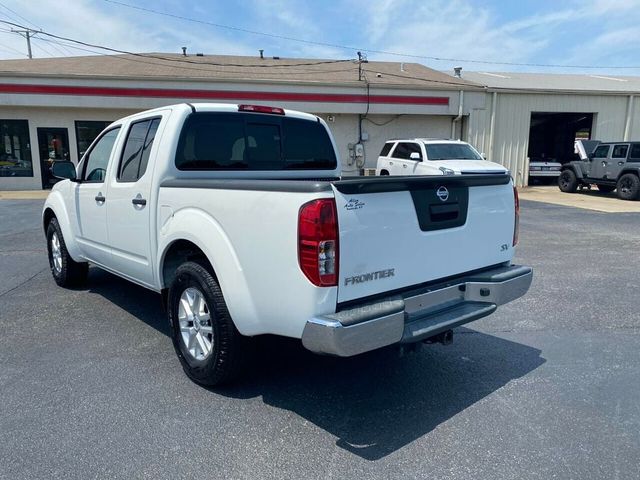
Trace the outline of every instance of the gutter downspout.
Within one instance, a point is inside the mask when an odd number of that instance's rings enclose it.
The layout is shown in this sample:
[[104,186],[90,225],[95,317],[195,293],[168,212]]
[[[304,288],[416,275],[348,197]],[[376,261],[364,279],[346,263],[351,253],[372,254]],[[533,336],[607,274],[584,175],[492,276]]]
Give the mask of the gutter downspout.
[[[459,102],[458,115],[452,120],[451,133],[451,140],[455,139],[456,128],[456,124],[461,120],[463,113],[463,112],[464,91],[460,90],[459,93]],[[460,136],[461,137],[462,135],[462,131]]]
[[627,113],[625,123],[624,133],[623,140],[628,142],[630,135],[633,121],[633,117],[634,99],[635,99],[634,95],[628,95]]
[[488,160],[494,162],[497,160],[494,157],[494,141],[495,121],[497,106],[497,91],[493,91],[492,100],[490,116],[490,124],[488,148]]

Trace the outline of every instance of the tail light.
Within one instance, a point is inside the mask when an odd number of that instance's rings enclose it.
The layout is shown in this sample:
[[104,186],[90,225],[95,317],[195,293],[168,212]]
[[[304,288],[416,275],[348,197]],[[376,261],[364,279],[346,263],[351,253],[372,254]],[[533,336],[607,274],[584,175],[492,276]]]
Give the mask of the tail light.
[[520,214],[519,197],[518,192],[515,186],[513,187],[514,195],[514,214],[515,218],[514,225],[513,242],[513,246],[516,246],[518,244],[519,230],[519,218]]
[[335,201],[331,199],[319,199],[304,204],[299,211],[298,226],[298,252],[300,268],[308,279],[316,286],[336,286],[338,279],[339,251],[337,215]]

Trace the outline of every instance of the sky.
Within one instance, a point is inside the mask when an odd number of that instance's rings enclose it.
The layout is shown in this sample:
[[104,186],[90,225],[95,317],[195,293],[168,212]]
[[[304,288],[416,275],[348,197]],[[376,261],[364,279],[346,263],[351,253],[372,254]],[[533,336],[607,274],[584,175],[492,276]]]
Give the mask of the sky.
[[[445,0],[247,0],[235,3],[230,1],[135,0],[0,0],[0,19],[87,43],[133,52],[180,52],[183,45],[189,53],[241,55],[257,55],[262,48],[268,57],[354,59],[360,49],[371,60],[417,62],[446,72],[458,65],[469,71],[576,73],[599,73],[640,76],[640,0],[495,1]],[[68,42],[63,46],[55,39],[39,32],[32,41],[33,57],[88,55],[105,51]],[[26,40],[10,30],[11,26],[0,23],[0,59],[26,58]],[[140,9],[151,9],[164,15]],[[198,20],[189,21],[174,16]]]

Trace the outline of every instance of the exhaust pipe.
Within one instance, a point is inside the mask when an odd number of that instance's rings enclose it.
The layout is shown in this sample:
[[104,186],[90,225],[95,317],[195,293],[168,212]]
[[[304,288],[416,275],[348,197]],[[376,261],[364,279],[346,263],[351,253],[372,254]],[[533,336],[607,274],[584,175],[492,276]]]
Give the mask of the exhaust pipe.
[[450,329],[440,333],[432,337],[428,338],[422,341],[427,344],[440,343],[443,345],[449,345],[453,343],[453,330]]

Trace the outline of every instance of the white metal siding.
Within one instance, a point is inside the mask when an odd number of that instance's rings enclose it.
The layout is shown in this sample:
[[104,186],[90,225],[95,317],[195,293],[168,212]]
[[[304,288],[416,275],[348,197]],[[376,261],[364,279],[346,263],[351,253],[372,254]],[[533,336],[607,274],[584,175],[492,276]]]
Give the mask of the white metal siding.
[[[487,104],[485,110],[477,109],[472,111],[469,123],[469,140],[480,149],[483,144],[485,152],[493,152],[491,160],[502,164],[510,169],[518,185],[526,185],[528,174],[527,154],[531,112],[564,112],[595,113],[592,137],[604,141],[622,140],[624,133],[628,95],[584,95],[513,93],[498,93],[497,98],[495,129],[493,133],[493,150],[489,144],[490,131],[491,93],[487,97]],[[632,125],[632,137],[640,137],[640,122],[636,119]],[[635,106],[636,118],[640,110]]]

